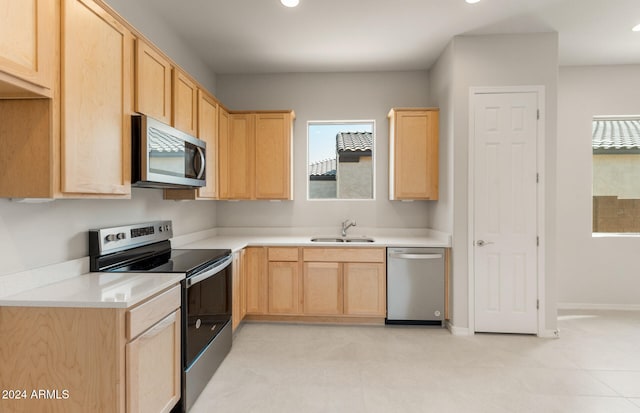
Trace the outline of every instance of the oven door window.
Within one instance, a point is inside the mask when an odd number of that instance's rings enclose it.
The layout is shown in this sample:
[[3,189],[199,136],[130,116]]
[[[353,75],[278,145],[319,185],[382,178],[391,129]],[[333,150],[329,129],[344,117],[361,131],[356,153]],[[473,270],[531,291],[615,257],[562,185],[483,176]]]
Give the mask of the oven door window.
[[208,344],[222,329],[231,317],[231,265],[220,272],[186,289],[186,313],[187,317],[186,346],[186,367],[190,366],[200,353]]

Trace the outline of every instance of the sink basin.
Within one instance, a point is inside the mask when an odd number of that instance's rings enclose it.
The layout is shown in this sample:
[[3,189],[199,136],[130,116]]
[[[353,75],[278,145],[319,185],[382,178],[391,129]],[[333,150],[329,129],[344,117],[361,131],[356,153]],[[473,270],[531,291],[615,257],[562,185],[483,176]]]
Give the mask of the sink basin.
[[374,242],[374,239],[370,238],[363,237],[361,238],[348,238],[344,239],[344,242],[354,242],[359,243],[357,242],[367,243]]
[[345,238],[337,237],[316,237],[311,239],[311,242],[315,242],[338,243],[345,242],[360,243],[367,243],[374,242],[374,239],[366,237]]

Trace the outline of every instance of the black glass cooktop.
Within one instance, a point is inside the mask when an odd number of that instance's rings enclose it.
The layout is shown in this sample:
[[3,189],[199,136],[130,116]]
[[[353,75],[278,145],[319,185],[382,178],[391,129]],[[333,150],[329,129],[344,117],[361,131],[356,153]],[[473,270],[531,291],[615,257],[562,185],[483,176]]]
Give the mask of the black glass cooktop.
[[168,251],[147,257],[132,261],[128,261],[125,265],[113,267],[108,271],[112,272],[128,272],[177,273],[194,273],[212,265],[230,255],[231,251],[227,249],[173,249]]

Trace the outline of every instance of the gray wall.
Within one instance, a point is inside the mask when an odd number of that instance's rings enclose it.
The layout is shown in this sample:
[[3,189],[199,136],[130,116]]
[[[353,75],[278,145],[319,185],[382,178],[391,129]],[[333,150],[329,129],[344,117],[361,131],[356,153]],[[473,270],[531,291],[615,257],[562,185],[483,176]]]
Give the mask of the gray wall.
[[[357,219],[359,227],[383,227],[422,228],[430,226],[426,214],[426,202],[401,203],[388,201],[388,122],[386,116],[390,108],[401,106],[427,106],[429,87],[427,71],[409,72],[279,74],[273,75],[217,75],[217,97],[231,109],[244,110],[294,109],[297,117],[294,127],[294,202],[220,202],[217,208],[217,224],[221,227],[276,226],[329,227],[338,231],[340,222],[347,218]],[[376,201],[306,201],[307,149],[307,122],[321,120],[371,120],[375,120]]]
[[165,21],[159,17],[148,7],[144,7],[134,0],[105,0],[111,7],[134,27],[158,47],[168,56],[195,79],[203,85],[210,93],[215,93],[216,83],[215,73],[192,51],[188,44],[180,39]]
[[87,231],[92,228],[141,222],[147,220],[170,219],[174,221],[174,235],[180,235],[215,227],[215,202],[205,201],[166,201],[162,199],[162,190],[154,189],[134,189],[132,200],[59,200],[38,204],[20,203],[6,199],[0,199],[0,276],[83,257],[88,255],[88,244]]
[[[471,87],[530,85],[541,85],[545,87],[546,99],[546,137],[545,169],[542,176],[545,181],[546,238],[543,245],[546,253],[546,330],[554,330],[557,323],[556,316],[555,229],[556,134],[557,118],[558,39],[555,33],[543,34],[463,36],[455,37],[431,72],[431,81],[439,83],[432,85],[433,97],[442,108],[441,119],[445,121],[442,135],[445,139],[444,161],[453,163],[440,168],[445,174],[444,189],[453,190],[453,194],[445,194],[444,203],[431,208],[430,213],[444,219],[432,221],[435,228],[443,222],[452,223],[453,240],[452,312],[453,324],[458,327],[469,326],[468,311],[468,230],[468,161],[469,139],[469,92]],[[452,217],[448,217],[447,210],[453,211]]]
[[568,307],[604,308],[640,308],[640,265],[637,258],[640,250],[640,236],[604,237],[593,237],[591,232],[592,224],[592,161],[591,128],[593,117],[600,115],[640,115],[640,65],[621,65],[617,66],[561,67],[560,72],[558,135],[563,139],[558,139],[558,164],[562,169],[558,175],[557,200],[557,245],[562,247],[562,251],[557,257],[558,285],[559,302]]

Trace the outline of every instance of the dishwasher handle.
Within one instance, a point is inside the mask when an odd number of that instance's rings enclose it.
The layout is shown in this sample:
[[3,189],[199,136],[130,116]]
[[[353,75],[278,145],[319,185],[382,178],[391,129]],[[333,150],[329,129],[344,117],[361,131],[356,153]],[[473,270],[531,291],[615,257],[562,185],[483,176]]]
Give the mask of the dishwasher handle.
[[407,259],[414,260],[425,260],[436,259],[440,259],[444,256],[441,254],[435,254],[429,253],[425,254],[407,253],[390,253],[389,256],[391,258]]

